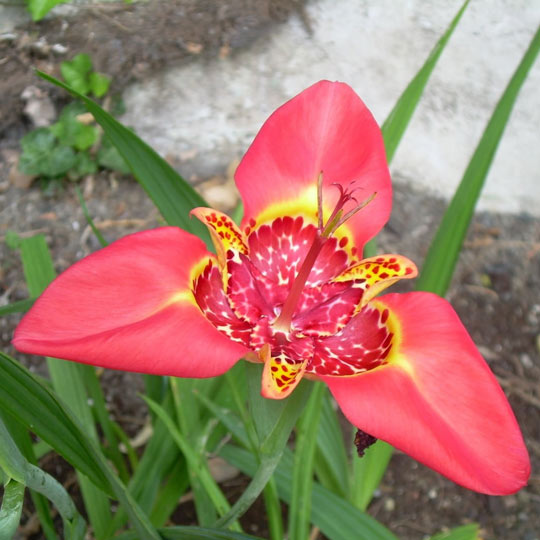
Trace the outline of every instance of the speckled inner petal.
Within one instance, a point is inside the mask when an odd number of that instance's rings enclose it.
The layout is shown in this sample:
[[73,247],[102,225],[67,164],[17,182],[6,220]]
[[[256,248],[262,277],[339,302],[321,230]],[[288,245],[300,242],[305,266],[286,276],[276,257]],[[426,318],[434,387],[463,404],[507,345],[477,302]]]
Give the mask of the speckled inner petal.
[[[318,229],[313,224],[305,224],[302,217],[282,217],[263,225],[252,231],[248,237],[249,257],[262,274],[279,287],[284,287],[289,290],[312,244]],[[330,238],[323,247],[313,267],[306,283],[307,287],[318,286],[336,277],[345,270],[350,262],[346,251],[341,247],[335,238]]]
[[196,279],[193,285],[193,294],[201,310],[208,320],[221,332],[233,340],[249,346],[251,326],[237,317],[230,307],[228,300],[223,290],[222,279],[219,269],[210,261],[202,272]]
[[369,370],[384,364],[392,348],[395,335],[387,325],[389,313],[387,309],[380,309],[370,304],[365,307],[339,332],[332,336],[315,340],[315,346],[314,355],[307,367],[306,372],[318,375],[351,375]]
[[[225,238],[223,249],[225,264],[210,263],[195,281],[193,290],[197,303],[210,322],[221,332],[259,353],[259,360],[265,362],[263,385],[268,397],[284,397],[296,384],[304,372],[314,375],[352,375],[372,369],[386,362],[394,341],[394,336],[387,323],[388,312],[371,302],[364,306],[365,298],[373,289],[384,288],[397,279],[414,274],[416,269],[407,259],[389,255],[358,262],[345,249],[345,242],[332,238],[325,239],[303,287],[288,328],[276,324],[310,248],[318,234],[316,226],[304,223],[303,218],[281,217],[248,232],[245,244],[231,243]],[[219,273],[227,273],[227,280],[222,279]],[[221,223],[233,228],[221,218]]]

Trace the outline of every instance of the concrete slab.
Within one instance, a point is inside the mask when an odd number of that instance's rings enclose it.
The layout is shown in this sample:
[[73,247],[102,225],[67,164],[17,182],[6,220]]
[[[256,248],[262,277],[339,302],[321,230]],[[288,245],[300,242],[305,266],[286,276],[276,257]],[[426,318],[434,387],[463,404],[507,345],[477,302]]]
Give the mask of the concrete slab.
[[[419,68],[459,7],[461,1],[421,0],[398,2],[391,0],[349,2],[330,0],[308,2],[307,10],[312,31],[310,36],[301,20],[293,18],[268,38],[234,57],[177,68],[171,67],[151,80],[131,86],[125,93],[127,112],[123,119],[162,154],[180,155],[195,151],[197,156],[183,166],[184,175],[195,169],[213,173],[243,153],[265,118],[280,104],[317,80],[324,78],[346,81],[362,96],[379,122],[383,121],[403,89]],[[392,164],[394,177],[446,197],[451,196],[483,131],[489,116],[540,22],[540,3],[526,0],[478,0],[469,7],[440,61]],[[540,217],[540,62],[536,62],[523,88],[495,159],[480,204],[479,208],[512,213],[526,212]]]

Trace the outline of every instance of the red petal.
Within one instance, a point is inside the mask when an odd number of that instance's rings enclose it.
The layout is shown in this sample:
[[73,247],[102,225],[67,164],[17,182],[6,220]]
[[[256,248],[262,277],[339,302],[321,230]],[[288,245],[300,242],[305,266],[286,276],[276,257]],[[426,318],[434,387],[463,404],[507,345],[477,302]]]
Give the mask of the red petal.
[[248,349],[220,334],[204,317],[194,299],[191,288],[196,272],[201,271],[210,256],[201,240],[177,228],[165,227],[128,236],[76,263],[51,284],[18,326],[13,341],[15,347],[23,352],[58,357],[115,369],[187,377],[209,377],[223,373],[233,365]]
[[347,84],[322,81],[307,89],[274,112],[263,126],[238,167],[235,178],[244,203],[245,213],[243,226],[253,226],[253,219],[259,224],[281,215],[309,215],[316,224],[317,196],[316,184],[319,173],[323,172],[324,184],[325,220],[337,200],[339,192],[331,183],[340,183],[344,188],[356,179],[355,187],[359,188],[355,195],[359,202],[377,192],[375,199],[342,226],[351,230],[357,248],[361,249],[364,243],[377,233],[389,217],[391,206],[391,185],[381,133],[371,114],[353,90]]
[[323,377],[346,416],[354,425],[374,436],[387,441],[408,454],[465,487],[484,493],[498,495],[513,493],[525,485],[530,473],[530,463],[521,433],[506,397],[451,306],[444,300],[430,293],[388,294],[373,302],[390,310],[389,324],[397,326],[398,345],[389,358],[389,364],[360,375],[348,377]]

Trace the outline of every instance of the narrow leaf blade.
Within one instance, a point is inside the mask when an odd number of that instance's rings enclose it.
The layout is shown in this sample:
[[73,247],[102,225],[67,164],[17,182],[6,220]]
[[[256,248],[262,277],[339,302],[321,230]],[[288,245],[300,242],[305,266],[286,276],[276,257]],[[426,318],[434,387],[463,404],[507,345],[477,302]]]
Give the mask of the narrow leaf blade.
[[431,245],[416,285],[417,290],[430,291],[443,296],[449,287],[465,236],[495,153],[522,85],[540,50],[540,27],[539,27],[521,61],[497,105],[476,148],[459,185],[442,219]]

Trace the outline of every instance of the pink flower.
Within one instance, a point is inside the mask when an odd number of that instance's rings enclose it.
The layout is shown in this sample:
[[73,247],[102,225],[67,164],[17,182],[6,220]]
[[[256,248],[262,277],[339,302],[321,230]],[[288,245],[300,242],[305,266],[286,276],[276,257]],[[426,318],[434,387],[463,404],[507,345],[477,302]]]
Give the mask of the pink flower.
[[529,460],[518,425],[503,392],[449,303],[433,294],[421,292],[375,296],[396,281],[417,276],[415,264],[400,255],[384,255],[362,260],[363,245],[387,222],[391,208],[391,184],[380,130],[364,104],[348,85],[323,81],[315,84],[277,110],[264,125],[237,169],[236,182],[244,203],[245,216],[240,228],[222,213],[202,207],[192,211],[209,228],[218,256],[209,253],[200,239],[178,228],[166,227],[130,235],[78,262],[51,284],[17,328],[13,342],[20,351],[59,357],[115,369],[184,377],[209,377],[222,374],[242,358],[263,363],[262,395],[279,399],[290,394],[303,376],[325,381],[349,422],[373,436],[383,439],[463,486],[489,494],[510,494],[525,485],[530,471]]

